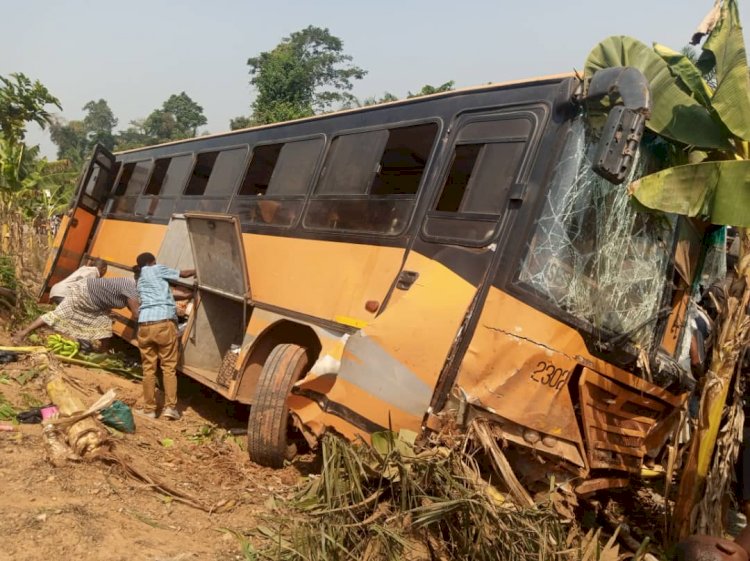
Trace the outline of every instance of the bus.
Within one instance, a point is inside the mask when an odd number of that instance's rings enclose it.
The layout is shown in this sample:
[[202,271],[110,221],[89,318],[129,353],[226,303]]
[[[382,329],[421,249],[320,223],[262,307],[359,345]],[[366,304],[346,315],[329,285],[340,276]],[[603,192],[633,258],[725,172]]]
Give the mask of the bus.
[[[313,446],[326,430],[357,440],[385,430],[425,433],[483,418],[512,462],[525,462],[524,476],[558,470],[576,479],[579,492],[622,485],[665,448],[685,400],[680,357],[689,336],[685,321],[691,285],[702,259],[699,226],[684,219],[638,211],[627,196],[626,181],[658,168],[658,140],[644,129],[650,102],[647,82],[636,69],[600,70],[588,84],[570,74],[470,88],[115,153],[97,146],[80,179],[78,191],[61,225],[45,273],[42,302],[51,286],[92,256],[106,260],[110,276],[130,276],[137,255],[148,250],[165,266],[196,271],[189,317],[182,327],[179,371],[230,400],[250,405],[247,448],[253,462],[279,467],[307,443]],[[134,325],[125,309],[114,312],[116,334],[132,342]]]

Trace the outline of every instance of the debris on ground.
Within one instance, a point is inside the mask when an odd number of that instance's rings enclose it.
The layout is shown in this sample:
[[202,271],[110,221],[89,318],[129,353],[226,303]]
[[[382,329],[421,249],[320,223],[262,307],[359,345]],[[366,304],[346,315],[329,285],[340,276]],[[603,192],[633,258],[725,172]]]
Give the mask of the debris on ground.
[[[330,433],[321,442],[322,470],[320,477],[311,476],[292,499],[276,507],[277,513],[249,534],[235,533],[245,549],[258,557],[283,560],[393,559],[430,560],[468,559],[499,561],[504,560],[617,559],[615,536],[602,548],[598,531],[584,537],[572,521],[566,523],[556,512],[551,500],[520,507],[513,502],[507,488],[501,481],[485,481],[480,474],[479,451],[466,440],[454,446],[434,444],[428,448],[413,445],[392,432],[373,435],[373,446],[361,442],[352,444]],[[267,546],[256,550],[251,544],[251,538],[266,538]]]

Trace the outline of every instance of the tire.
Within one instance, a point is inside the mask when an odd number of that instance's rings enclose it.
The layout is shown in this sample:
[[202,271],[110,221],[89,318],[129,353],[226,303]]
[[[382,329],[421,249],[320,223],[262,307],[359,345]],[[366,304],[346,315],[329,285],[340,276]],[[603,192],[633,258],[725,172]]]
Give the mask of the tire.
[[265,362],[260,375],[249,415],[247,444],[250,458],[253,462],[268,467],[278,468],[283,466],[285,460],[291,459],[296,453],[296,447],[289,439],[290,426],[287,399],[293,385],[309,368],[309,357],[306,349],[296,344],[280,344],[273,349]]

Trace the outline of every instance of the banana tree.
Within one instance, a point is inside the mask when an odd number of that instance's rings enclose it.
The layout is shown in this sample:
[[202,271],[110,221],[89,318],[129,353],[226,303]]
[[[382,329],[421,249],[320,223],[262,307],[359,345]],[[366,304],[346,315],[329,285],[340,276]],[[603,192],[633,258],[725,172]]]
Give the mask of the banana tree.
[[[628,189],[637,203],[650,210],[696,217],[708,223],[740,227],[741,248],[737,282],[733,283],[716,329],[716,339],[701,395],[698,427],[691,441],[683,471],[672,523],[673,538],[680,539],[695,531],[717,534],[721,532],[722,519],[716,506],[727,491],[729,469],[736,460],[736,445],[732,447],[735,458],[717,458],[712,462],[726,401],[741,350],[747,344],[750,322],[747,313],[750,294],[750,162],[748,151],[750,136],[750,79],[736,0],[717,0],[712,11],[715,15],[700,57],[695,64],[685,55],[658,44],[651,48],[630,37],[611,37],[598,44],[590,53],[585,66],[586,77],[610,66],[635,66],[649,79],[654,106],[646,126],[676,147],[671,153],[679,155],[673,165],[632,183]],[[715,73],[715,88],[710,87],[703,77],[708,70]],[[742,425],[736,422],[734,433],[726,436],[736,444]]]

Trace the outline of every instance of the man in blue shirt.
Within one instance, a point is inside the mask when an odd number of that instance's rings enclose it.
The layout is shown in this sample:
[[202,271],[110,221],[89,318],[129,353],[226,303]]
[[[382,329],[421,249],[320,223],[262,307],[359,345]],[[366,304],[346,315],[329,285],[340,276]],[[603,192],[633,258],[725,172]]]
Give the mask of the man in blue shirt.
[[168,281],[195,275],[195,270],[184,270],[180,271],[157,264],[154,255],[150,253],[142,253],[137,258],[136,272],[137,286],[140,302],[137,339],[142,358],[144,407],[138,413],[151,418],[156,418],[155,386],[157,363],[160,363],[163,375],[165,399],[162,417],[172,420],[178,420],[182,417],[177,409],[177,386],[176,369],[179,350],[175,299]]

